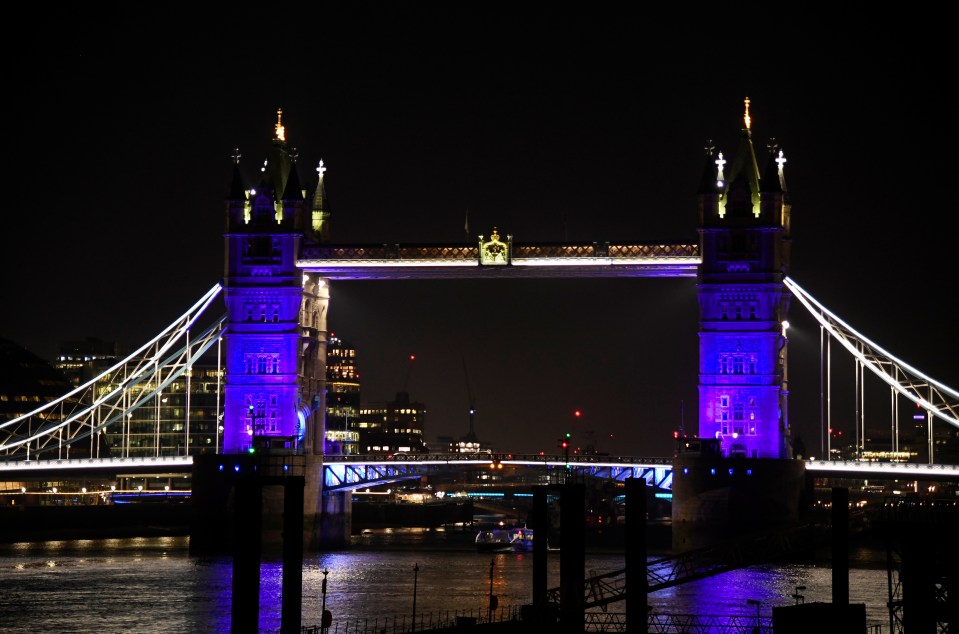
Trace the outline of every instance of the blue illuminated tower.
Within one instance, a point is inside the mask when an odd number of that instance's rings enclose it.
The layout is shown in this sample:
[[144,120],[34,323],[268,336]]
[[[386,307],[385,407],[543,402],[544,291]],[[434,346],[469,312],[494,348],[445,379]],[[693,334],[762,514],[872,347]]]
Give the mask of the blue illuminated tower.
[[329,214],[324,207],[323,172],[322,163],[313,208],[299,176],[295,159],[287,145],[279,110],[271,149],[255,180],[249,185],[239,169],[239,155],[235,157],[233,180],[227,203],[225,276],[224,288],[228,319],[226,334],[226,362],[223,453],[251,453],[261,449],[295,454],[322,455],[324,430],[325,347],[328,286],[324,280],[302,272],[296,265],[302,243],[320,241],[328,231]]
[[747,97],[738,151],[728,170],[723,154],[714,155],[712,146],[707,149],[707,163],[699,193],[699,228],[703,256],[698,278],[698,296],[700,311],[699,438],[718,439],[722,456],[753,458],[792,458],[787,410],[786,321],[791,296],[783,284],[789,264],[790,210],[783,173],[785,160],[777,145],[770,143],[768,163],[760,176],[752,140],[751,121]]
[[[191,529],[190,549],[195,554],[220,553],[232,543],[223,536],[244,527],[259,525],[263,547],[281,547],[286,552],[295,552],[286,518],[300,514],[288,512],[302,499],[303,547],[342,546],[349,537],[349,498],[341,494],[323,495],[322,473],[324,457],[328,281],[298,268],[301,249],[328,240],[330,216],[325,192],[323,163],[318,167],[319,178],[312,196],[308,195],[289,147],[278,109],[275,133],[267,157],[254,178],[246,179],[235,154],[232,181],[226,202],[224,295],[227,310],[222,453],[195,456],[193,479],[194,518]],[[262,495],[249,492],[256,482]],[[246,513],[243,520],[234,521],[237,513]],[[239,483],[244,481],[241,505]],[[276,487],[278,477],[285,484]],[[249,530],[244,539],[253,539]]]
[[793,459],[790,442],[785,319],[791,297],[783,282],[788,273],[790,240],[790,210],[783,173],[785,158],[774,142],[769,145],[769,158],[761,174],[755,158],[748,97],[738,151],[728,169],[725,156],[707,147],[707,163],[698,194],[702,262],[698,273],[698,297],[700,310],[699,419],[698,438],[681,438],[673,463],[672,532],[673,550],[681,551],[754,535],[765,535],[797,527],[807,521],[809,509],[804,462]]

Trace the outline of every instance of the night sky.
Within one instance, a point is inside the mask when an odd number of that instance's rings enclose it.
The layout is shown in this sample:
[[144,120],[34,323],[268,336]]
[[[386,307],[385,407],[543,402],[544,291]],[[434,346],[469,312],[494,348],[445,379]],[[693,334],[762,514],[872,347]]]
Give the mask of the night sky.
[[[769,138],[774,136],[786,156],[785,178],[793,208],[792,278],[839,316],[889,352],[951,387],[959,387],[955,326],[957,206],[955,202],[957,127],[947,56],[927,30],[921,38],[890,35],[891,18],[839,12],[810,31],[774,16],[681,26],[634,16],[496,12],[496,4],[442,14],[395,5],[350,15],[341,5],[282,18],[261,7],[203,19],[169,8],[132,16],[133,9],[71,8],[22,44],[6,43],[6,190],[0,335],[52,361],[60,341],[98,336],[134,349],[183,312],[222,277],[224,209],[234,147],[247,170],[263,163],[280,107],[289,143],[299,152],[300,176],[313,187],[317,162],[324,159],[334,243],[464,243],[467,213],[471,242],[495,226],[518,242],[697,240],[696,194],[708,139],[731,160],[736,149],[746,95],[750,98],[754,142],[762,168]],[[364,402],[383,402],[405,389],[428,408],[426,440],[467,433],[470,396],[476,404],[476,434],[505,452],[552,451],[564,431],[615,455],[670,455],[674,428],[697,429],[698,311],[694,279],[338,282],[332,288],[329,329],[358,348]],[[819,448],[819,328],[796,300],[790,314],[791,421],[815,456]],[[851,429],[852,397],[833,394],[834,424]],[[878,427],[888,428],[888,388],[865,411]],[[833,374],[852,383],[853,363],[836,349]]]

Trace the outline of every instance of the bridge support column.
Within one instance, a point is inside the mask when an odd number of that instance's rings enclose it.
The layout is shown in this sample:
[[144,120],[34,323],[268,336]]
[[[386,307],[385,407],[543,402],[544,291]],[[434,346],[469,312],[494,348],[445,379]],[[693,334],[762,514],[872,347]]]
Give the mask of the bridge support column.
[[832,521],[832,551],[831,555],[832,575],[832,601],[834,606],[845,606],[849,604],[849,493],[847,488],[835,487],[832,490],[832,507],[831,511]]
[[258,630],[261,548],[262,487],[254,480],[255,476],[249,475],[236,480],[235,487],[233,533],[233,562],[231,628],[232,634],[255,634]]
[[352,527],[352,495],[349,491],[324,495],[321,500],[322,511],[318,521],[319,525],[318,538],[318,548],[324,550],[349,546]]
[[906,526],[902,530],[902,554],[901,571],[902,593],[902,623],[904,632],[922,634],[935,634],[937,630],[937,616],[941,614],[941,606],[937,606],[936,595],[936,575],[935,548],[930,544],[934,539],[932,533],[923,522]]
[[561,631],[565,634],[582,634],[585,628],[585,599],[584,595],[585,581],[585,485],[581,483],[567,483],[561,486],[560,505],[561,538],[560,559]]
[[300,634],[302,617],[302,575],[304,546],[303,537],[305,478],[287,478],[284,485],[283,552],[281,626],[281,634]]
[[531,527],[534,531],[533,550],[533,564],[532,595],[534,619],[538,624],[554,623],[554,619],[549,619],[547,613],[548,607],[547,568],[549,523],[548,518],[548,487],[544,485],[533,486],[533,503],[531,517]]
[[626,509],[627,513],[626,520],[625,562],[626,568],[626,619],[627,631],[644,634],[648,631],[647,610],[648,603],[646,518],[647,514],[646,483],[643,478],[627,478],[625,482]]

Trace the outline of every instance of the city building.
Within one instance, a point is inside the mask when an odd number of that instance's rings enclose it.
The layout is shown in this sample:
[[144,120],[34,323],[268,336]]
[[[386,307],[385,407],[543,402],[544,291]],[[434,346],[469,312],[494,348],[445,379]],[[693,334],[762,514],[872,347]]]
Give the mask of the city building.
[[60,351],[53,365],[66,376],[74,386],[79,386],[91,380],[107,370],[120,359],[118,345],[113,341],[107,341],[92,337],[88,337],[81,341],[61,341],[60,346]]
[[410,400],[409,392],[398,392],[393,401],[385,404],[374,404],[361,408],[359,427],[361,453],[372,453],[423,452],[428,450],[423,434],[426,416],[426,408],[424,404]]
[[11,420],[35,410],[45,404],[69,392],[72,386],[68,378],[58,369],[23,347],[12,341],[0,339],[0,420]]
[[354,346],[330,333],[327,343],[327,400],[325,434],[325,455],[351,455],[360,453],[360,376],[356,366],[357,352]]

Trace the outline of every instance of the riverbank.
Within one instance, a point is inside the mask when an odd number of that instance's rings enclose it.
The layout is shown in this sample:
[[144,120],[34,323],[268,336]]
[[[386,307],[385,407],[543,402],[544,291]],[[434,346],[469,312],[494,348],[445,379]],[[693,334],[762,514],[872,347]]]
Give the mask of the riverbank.
[[0,543],[101,539],[115,539],[135,537],[189,536],[192,506],[182,503],[124,504],[120,505],[30,506],[14,506],[0,508]]

